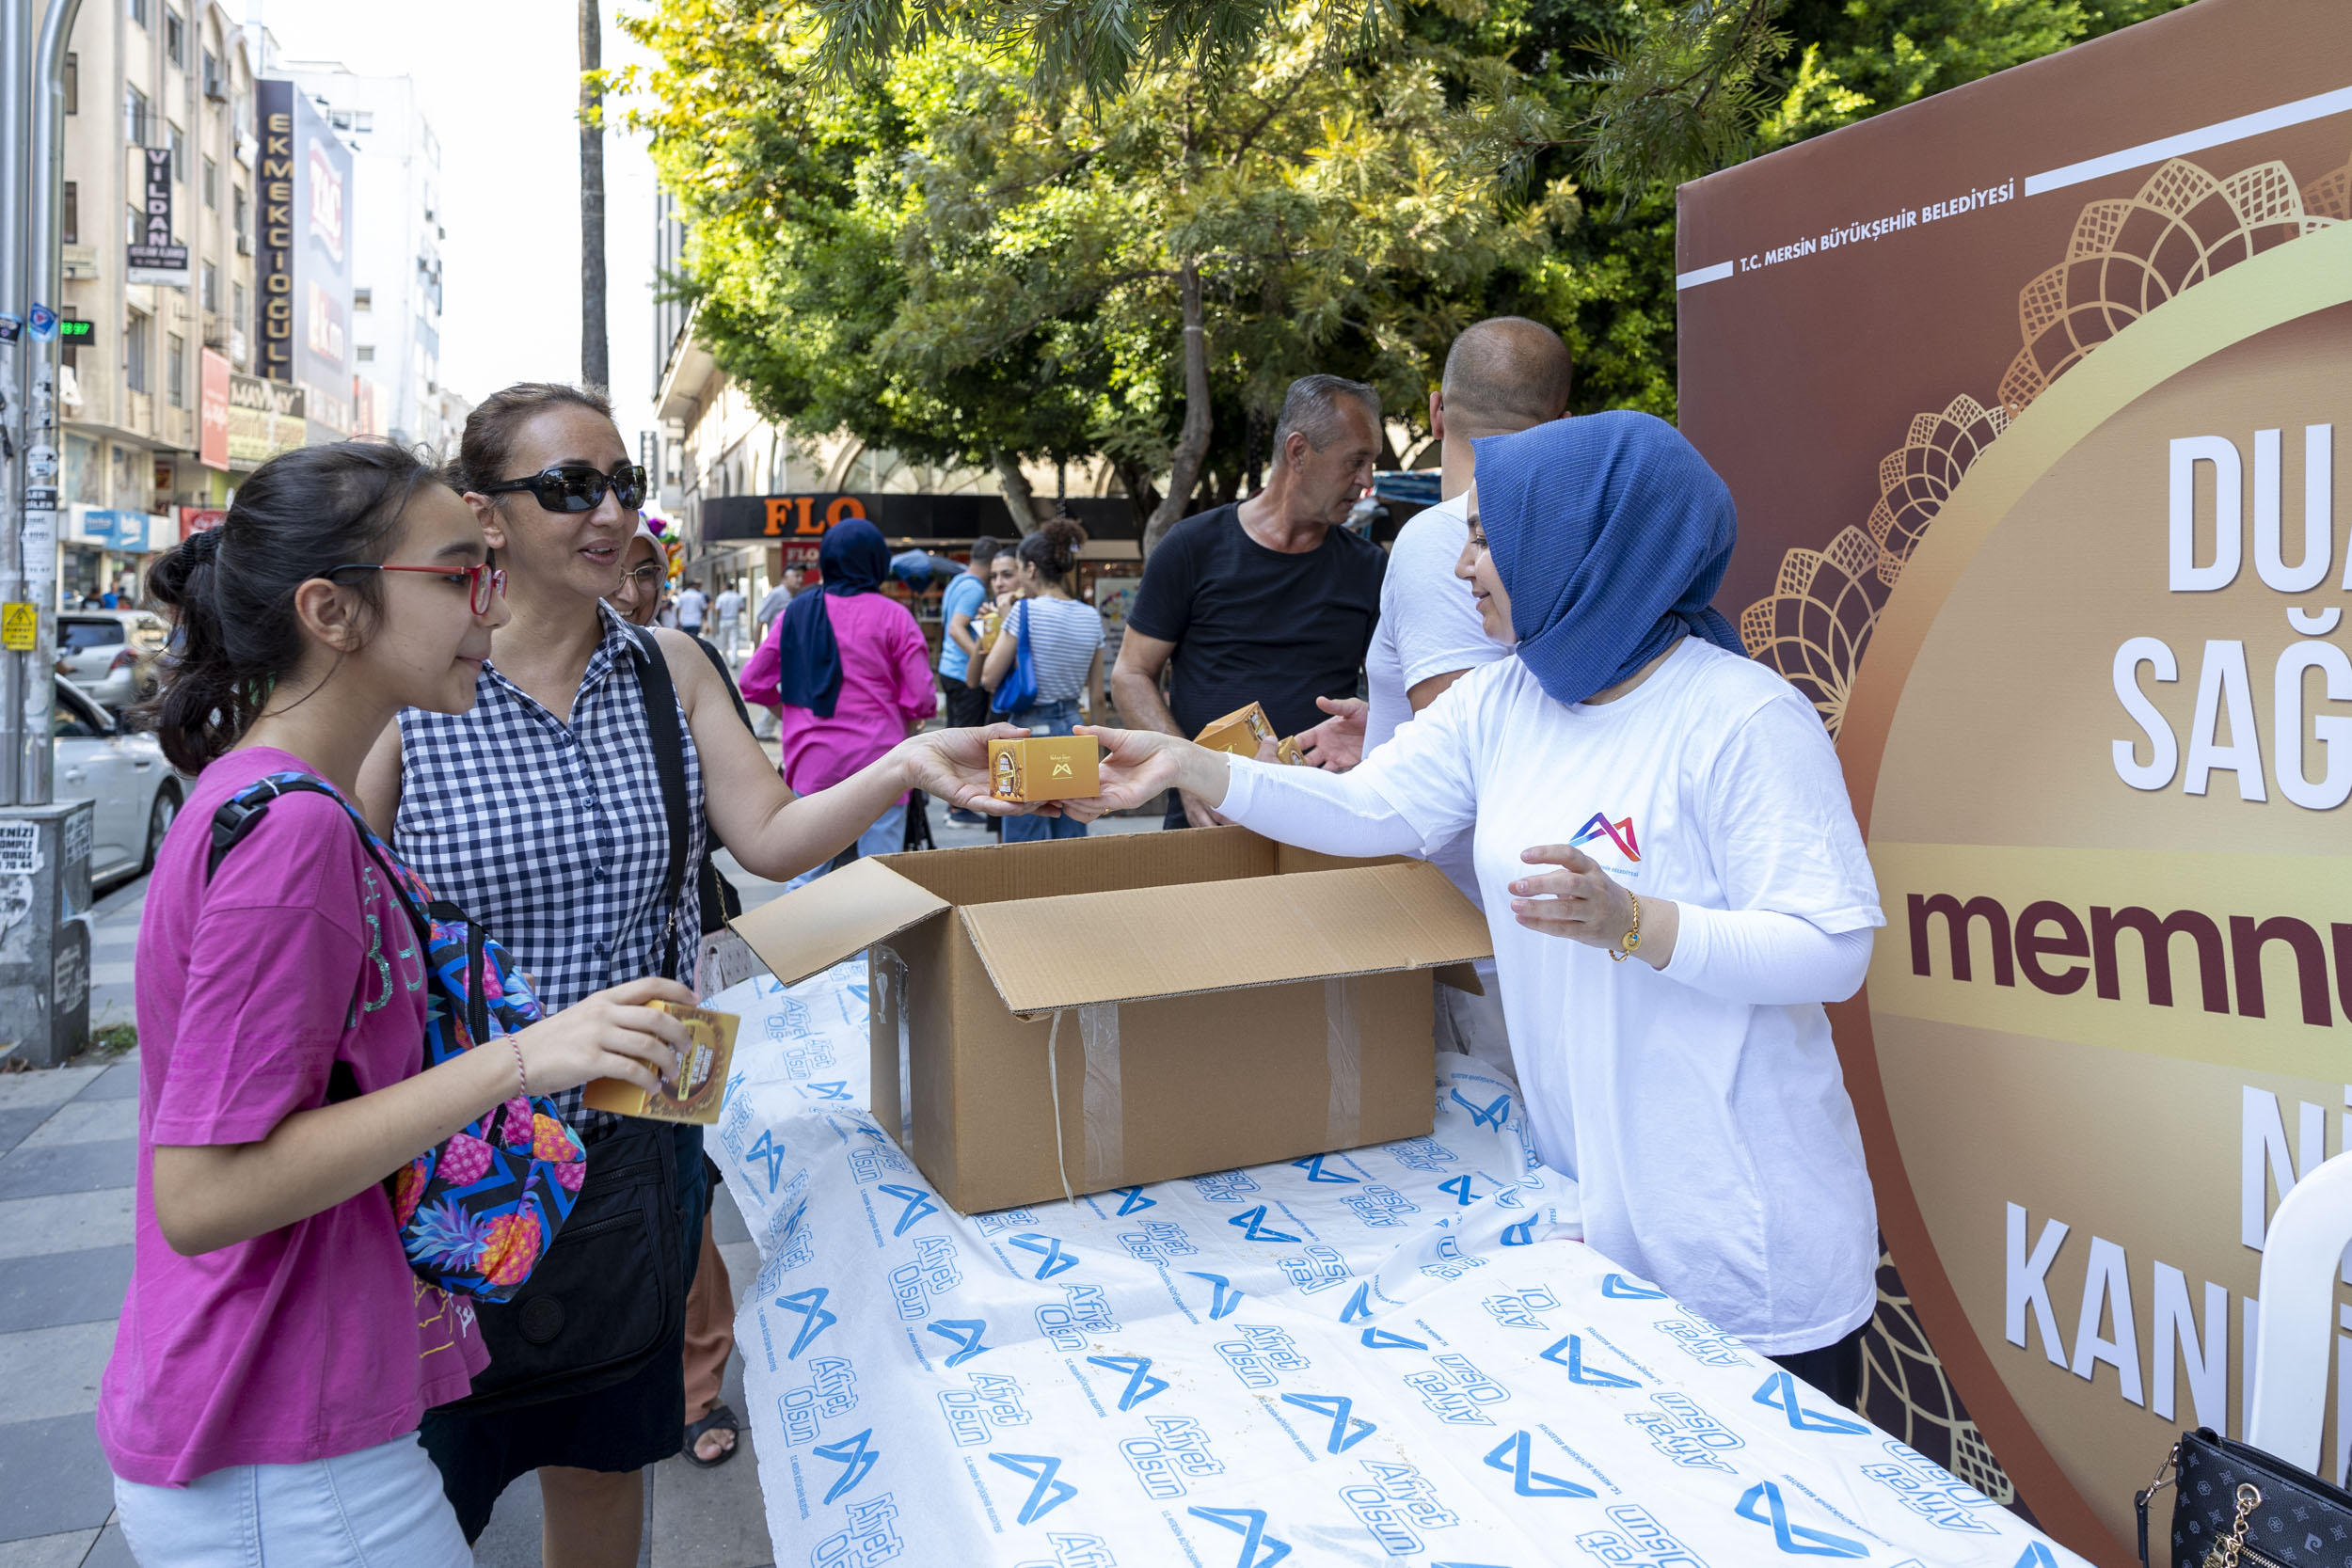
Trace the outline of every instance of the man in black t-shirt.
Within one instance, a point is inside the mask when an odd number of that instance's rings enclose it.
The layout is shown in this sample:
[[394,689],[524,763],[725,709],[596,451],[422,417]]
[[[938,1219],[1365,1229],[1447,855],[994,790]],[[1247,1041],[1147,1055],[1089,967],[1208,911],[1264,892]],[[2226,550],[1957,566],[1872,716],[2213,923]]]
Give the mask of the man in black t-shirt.
[[[1377,615],[1386,555],[1380,547],[1339,526],[1371,485],[1381,441],[1378,397],[1372,387],[1318,373],[1292,383],[1276,429],[1274,465],[1265,488],[1250,499],[1180,520],[1152,555],[1130,612],[1110,686],[1123,722],[1190,737],[1211,721],[1256,701],[1281,735],[1294,735],[1323,721],[1316,697],[1354,697]],[[1182,795],[1171,801],[1167,826],[1210,826],[1219,819],[1200,800]],[[1163,702],[1158,678],[1169,668],[1169,689]]]

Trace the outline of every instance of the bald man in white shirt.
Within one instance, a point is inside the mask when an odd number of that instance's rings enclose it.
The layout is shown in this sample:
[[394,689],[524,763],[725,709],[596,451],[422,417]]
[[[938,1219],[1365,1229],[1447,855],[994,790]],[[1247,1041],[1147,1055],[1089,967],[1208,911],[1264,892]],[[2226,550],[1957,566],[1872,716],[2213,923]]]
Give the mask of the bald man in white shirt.
[[[1473,439],[1516,432],[1565,417],[1572,381],[1571,353],[1552,328],[1524,318],[1500,316],[1466,328],[1449,351],[1440,388],[1429,398],[1432,430],[1441,439],[1440,502],[1408,519],[1392,546],[1381,594],[1380,615],[1364,664],[1369,702],[1319,700],[1334,718],[1301,736],[1310,762],[1342,771],[1380,745],[1470,670],[1508,656],[1510,648],[1487,637],[1468,586],[1454,575],[1467,534],[1467,501],[1474,467]],[[1461,1052],[1509,1069],[1510,1052],[1491,960],[1477,965],[1486,994],[1473,997],[1440,984],[1436,991],[1438,1049]],[[1430,857],[1475,906],[1484,908],[1466,832],[1434,850]]]

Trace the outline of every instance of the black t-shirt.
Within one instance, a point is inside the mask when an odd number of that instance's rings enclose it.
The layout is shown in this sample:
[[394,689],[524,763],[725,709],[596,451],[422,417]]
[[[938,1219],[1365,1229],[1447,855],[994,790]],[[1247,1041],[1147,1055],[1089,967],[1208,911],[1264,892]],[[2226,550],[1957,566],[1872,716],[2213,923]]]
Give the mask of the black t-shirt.
[[1376,620],[1387,552],[1346,530],[1332,528],[1319,548],[1295,554],[1269,550],[1250,538],[1238,517],[1238,504],[1228,504],[1177,522],[1150,559],[1127,621],[1132,629],[1178,645],[1170,662],[1169,705],[1179,728],[1188,736],[1220,717],[1257,701],[1283,736],[1323,721],[1316,696],[1353,697]]

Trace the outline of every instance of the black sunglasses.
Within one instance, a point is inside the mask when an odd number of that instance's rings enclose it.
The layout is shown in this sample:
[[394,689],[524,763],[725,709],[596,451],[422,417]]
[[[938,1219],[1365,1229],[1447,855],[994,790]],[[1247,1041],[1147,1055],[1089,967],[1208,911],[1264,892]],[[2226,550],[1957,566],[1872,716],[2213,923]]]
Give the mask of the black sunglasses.
[[549,467],[532,477],[486,485],[481,493],[492,495],[528,491],[542,508],[549,512],[575,514],[594,511],[611,490],[626,510],[640,510],[645,496],[646,476],[643,467],[626,461],[606,474],[586,464],[567,464]]

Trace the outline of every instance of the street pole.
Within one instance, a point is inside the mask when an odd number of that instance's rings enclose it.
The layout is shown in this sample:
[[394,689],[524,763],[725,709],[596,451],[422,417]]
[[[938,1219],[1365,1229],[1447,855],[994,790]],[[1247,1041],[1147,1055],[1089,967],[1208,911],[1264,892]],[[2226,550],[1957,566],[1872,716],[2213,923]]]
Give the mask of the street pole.
[[0,1046],[34,1067],[56,1065],[87,1043],[91,803],[52,804],[52,722],[56,631],[56,516],[59,446],[55,392],[62,267],[59,236],[64,55],[80,0],[52,0],[33,44],[33,0],[0,0],[0,309],[24,321],[13,345],[0,343],[0,594],[12,608],[10,630],[21,635],[28,607],[32,645],[0,650]]

